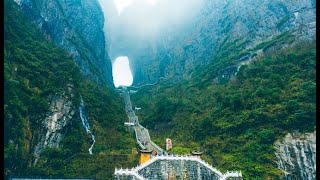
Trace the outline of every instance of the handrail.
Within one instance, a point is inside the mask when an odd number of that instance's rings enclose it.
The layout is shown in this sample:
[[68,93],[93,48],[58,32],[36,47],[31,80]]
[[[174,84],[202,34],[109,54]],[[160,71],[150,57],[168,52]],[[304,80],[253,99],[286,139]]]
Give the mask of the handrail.
[[142,144],[138,139],[139,139],[137,135],[136,128],[134,128],[136,137],[136,140],[139,145],[142,149],[146,149],[147,148],[143,145]]
[[240,171],[241,172],[235,171],[227,171],[224,175],[223,173],[223,178],[226,179],[230,177],[242,177],[242,172]]
[[144,164],[143,165],[138,167],[137,170],[140,170],[149,165],[158,160],[187,160],[196,161],[203,165],[217,174],[222,177],[223,176],[222,173],[215,168],[210,165],[204,161],[199,158],[192,156],[179,156],[169,155],[167,156],[156,156],[149,161]]
[[[145,168],[155,162],[159,160],[176,160],[191,161],[195,161],[200,164],[204,166],[213,172],[218,175],[220,180],[224,180],[230,177],[242,177],[242,173],[237,171],[227,171],[227,172],[223,174],[217,169],[212,166],[208,163],[197,157],[193,156],[189,156],[183,155],[185,156],[169,155],[165,156],[161,155],[157,156],[155,156],[148,161],[141,165],[136,167],[131,170],[132,171],[139,175],[139,171]],[[116,171],[118,171],[117,168]],[[132,174],[127,174],[130,175]]]
[[155,147],[156,150],[160,152],[161,152],[164,150],[161,148],[152,141],[148,130],[139,124],[138,126],[141,128],[143,128],[146,132],[147,138],[150,143],[153,147]]
[[[150,160],[130,170],[126,169],[125,170],[121,168],[120,170],[116,168],[115,170],[115,174],[118,175],[130,175],[140,180],[144,180],[144,176],[143,178],[139,173],[139,171],[145,168],[155,162],[159,160],[175,160],[190,161],[194,161],[200,164],[209,170],[213,172],[218,176],[220,180],[224,180],[230,177],[242,177],[242,174],[240,170],[240,172],[234,171],[227,171],[226,173],[222,174],[220,171],[198,157],[194,156],[187,156],[166,155],[158,154],[157,156],[153,156]],[[136,139],[138,144],[142,149],[146,149],[147,147],[143,145],[140,141],[140,138],[138,137],[138,133],[145,137],[152,147],[154,147],[156,151],[161,152],[163,152],[163,149],[161,148],[152,141],[148,130],[141,125],[139,124],[138,117],[137,117],[132,109],[132,107],[129,93],[126,87],[123,87],[124,96],[126,107],[127,114],[129,119],[129,122],[133,117],[134,119],[134,128]],[[139,128],[146,132],[138,132]],[[161,78],[157,82],[153,84],[153,85],[159,82]],[[127,107],[130,109],[127,111]],[[139,88],[142,87],[141,85]]]
[[146,149],[147,147],[142,144],[139,139],[137,130],[137,126],[142,129],[146,131],[145,135],[149,143],[155,148],[157,152],[162,152],[163,150],[153,142],[152,141],[150,137],[149,131],[145,128],[139,124],[138,117],[137,117],[132,109],[132,106],[129,93],[127,88],[125,87],[123,87],[124,96],[127,114],[129,119],[129,122],[132,123],[137,124],[134,127],[135,132],[136,140],[138,144],[142,149]]
[[129,169],[124,169],[120,168],[122,169],[115,169],[115,175],[124,175],[126,176],[131,175],[140,180],[144,180],[144,178],[132,169],[131,170]]

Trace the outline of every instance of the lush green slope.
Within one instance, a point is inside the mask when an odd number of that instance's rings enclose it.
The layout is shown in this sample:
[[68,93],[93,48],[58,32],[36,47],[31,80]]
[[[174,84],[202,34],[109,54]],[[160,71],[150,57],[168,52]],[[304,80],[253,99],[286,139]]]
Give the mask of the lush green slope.
[[[100,179],[111,179],[115,167],[129,167],[136,164],[136,157],[130,155],[131,149],[135,145],[130,133],[126,132],[123,126],[126,117],[120,96],[110,88],[103,85],[99,85],[89,79],[84,79],[80,73],[79,68],[67,52],[55,45],[23,15],[18,6],[12,0],[5,0],[4,24],[4,101],[4,149],[5,167],[4,171],[6,176],[43,177],[96,177]],[[49,95],[65,95],[72,99],[76,111],[70,123],[65,129],[65,135],[59,148],[49,148],[45,150],[36,166],[31,165],[34,159],[33,154],[34,147],[39,141],[43,132],[43,122],[49,109]],[[93,149],[94,155],[88,155],[88,149],[91,144],[91,140],[82,126],[78,110],[81,95],[85,103],[91,129],[96,137],[96,143]],[[73,85],[74,98],[70,97],[67,86],[69,84]]]
[[[130,155],[130,150],[134,145],[134,141],[130,134],[124,130],[123,123],[126,118],[120,97],[111,89],[83,78],[72,58],[60,48],[51,43],[41,32],[24,17],[12,1],[5,0],[4,53],[4,82],[5,100],[4,105],[5,175],[32,177],[96,177],[100,179],[111,179],[114,167],[133,167],[136,163],[136,156]],[[151,130],[150,134],[157,144],[164,147],[165,137],[173,138],[174,153],[185,153],[200,147],[204,152],[204,159],[208,161],[221,170],[241,170],[246,177],[257,177],[264,179],[268,176],[277,178],[281,173],[276,167],[273,142],[287,133],[295,130],[304,131],[312,131],[315,127],[315,45],[303,44],[303,45],[277,52],[247,66],[243,66],[238,73],[236,78],[224,84],[214,84],[214,79],[220,69],[230,65],[231,59],[239,56],[237,47],[232,51],[227,48],[220,52],[222,59],[193,73],[200,75],[190,80],[170,85],[164,81],[152,88],[143,89],[132,96],[133,104],[143,109],[136,114],[145,126]],[[42,133],[42,124],[49,107],[48,95],[66,93],[68,84],[74,84],[75,99],[72,100],[77,109],[79,105],[80,94],[83,97],[88,114],[90,126],[96,137],[96,143],[93,150],[94,155],[89,155],[90,137],[85,134],[77,111],[66,129],[66,135],[59,148],[45,149],[37,166],[31,166],[34,159],[32,152]],[[274,45],[274,40],[260,46],[264,47]],[[231,51],[234,55],[228,56]]]
[[[275,52],[252,63],[241,67],[236,77],[228,82],[220,84],[212,83],[215,76],[199,76],[190,80],[175,84],[169,84],[164,81],[153,87],[147,87],[138,91],[132,98],[133,104],[143,109],[137,114],[145,126],[151,130],[150,132],[155,141],[164,147],[165,137],[173,138],[173,146],[177,147],[172,150],[178,153],[184,153],[196,148],[201,148],[204,152],[204,158],[219,169],[223,170],[241,170],[246,178],[258,177],[258,179],[270,177],[275,178],[282,174],[277,168],[273,144],[276,139],[283,137],[286,133],[297,130],[303,132],[315,130],[316,114],[316,71],[315,67],[316,61],[316,49],[314,44],[301,44],[301,45]],[[203,74],[214,73],[215,66],[211,65],[199,72],[194,74]]]

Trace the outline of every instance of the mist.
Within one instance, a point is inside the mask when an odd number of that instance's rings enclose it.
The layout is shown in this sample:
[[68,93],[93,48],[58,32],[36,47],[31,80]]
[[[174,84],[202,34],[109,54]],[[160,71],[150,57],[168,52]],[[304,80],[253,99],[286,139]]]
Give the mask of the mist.
[[[104,25],[104,29],[106,41],[106,49],[110,58],[113,62],[120,56],[127,56],[130,61],[129,65],[130,65],[129,69],[134,77],[139,78],[138,72],[141,67],[137,67],[137,62],[139,61],[146,65],[156,60],[156,53],[158,48],[169,41],[175,42],[179,38],[183,39],[183,36],[188,37],[195,26],[194,24],[195,20],[201,12],[205,0],[121,0],[99,0],[104,16],[105,21]],[[121,73],[123,76],[128,73]]]
[[186,1],[180,0],[160,0],[154,4],[152,4],[146,0],[135,0],[130,6],[123,10],[120,15],[121,21],[120,27],[129,27],[130,34],[135,34],[141,37],[155,37],[162,31],[173,28],[178,28],[179,26],[184,24],[195,15],[201,6],[201,0],[190,0]]
[[155,41],[158,37],[165,33],[172,31],[178,31],[182,29],[184,25],[188,24],[200,11],[203,4],[204,0],[128,0],[99,0],[105,16],[105,33],[109,48],[122,46],[126,45],[120,45],[124,39],[129,39],[132,41],[140,41],[151,40]]

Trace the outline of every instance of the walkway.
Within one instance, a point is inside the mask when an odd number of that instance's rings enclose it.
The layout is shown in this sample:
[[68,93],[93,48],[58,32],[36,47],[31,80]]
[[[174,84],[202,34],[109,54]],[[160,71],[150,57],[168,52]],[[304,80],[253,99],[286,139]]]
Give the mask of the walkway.
[[141,125],[139,123],[138,117],[136,116],[134,111],[133,111],[129,93],[127,87],[122,86],[122,93],[124,98],[125,104],[125,108],[129,121],[129,122],[125,124],[128,125],[134,129],[136,137],[137,142],[141,148],[141,149],[151,151],[155,154],[166,154],[166,152],[161,148],[153,142],[151,140],[148,130]]

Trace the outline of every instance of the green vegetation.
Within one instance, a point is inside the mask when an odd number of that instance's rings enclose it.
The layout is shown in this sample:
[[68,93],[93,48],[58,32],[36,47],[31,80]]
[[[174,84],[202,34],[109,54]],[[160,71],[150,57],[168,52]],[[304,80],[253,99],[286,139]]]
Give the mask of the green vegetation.
[[286,15],[286,16],[282,18],[278,24],[276,26],[278,29],[281,28],[282,24],[283,25],[289,20],[289,16]]
[[167,152],[170,154],[176,154],[180,155],[191,154],[191,151],[193,151],[189,148],[187,148],[176,146],[174,147]]
[[[276,52],[240,68],[236,78],[222,84],[212,83],[222,69],[235,64],[234,60],[248,53],[242,50],[247,40],[238,40],[237,43],[223,43],[216,58],[204,69],[198,68],[193,79],[173,84],[162,81],[154,87],[147,87],[132,96],[133,106],[143,107],[137,113],[142,124],[150,130],[151,138],[164,149],[166,137],[173,139],[173,148],[170,152],[178,154],[186,154],[195,149],[203,151],[203,158],[222,171],[231,170],[241,170],[246,178],[253,177],[278,179],[281,173],[277,168],[273,144],[276,140],[293,131],[309,132],[315,130],[316,84],[315,79],[316,49],[314,44],[303,44]],[[13,1],[5,0],[4,53],[4,166],[5,176],[43,177],[50,178],[58,177],[73,178],[95,177],[99,179],[111,179],[115,167],[134,167],[137,162],[137,156],[131,154],[131,150],[135,145],[134,139],[130,133],[126,132],[123,126],[126,117],[120,97],[110,88],[83,77],[73,59],[63,50],[51,42],[18,10],[19,8]],[[64,137],[59,148],[46,148],[37,164],[33,165],[34,160],[33,151],[43,133],[42,123],[46,116],[52,94],[72,99],[76,113],[66,128]],[[88,150],[91,144],[90,139],[83,128],[78,113],[80,94],[84,100],[91,128],[96,137],[96,143],[93,149],[94,155],[89,155]],[[262,43],[252,50],[263,49],[264,51],[276,44],[292,40],[290,33],[284,33],[271,40]],[[69,84],[73,85],[74,98],[67,88]]]
[[271,40],[265,41],[259,44],[252,49],[254,50],[263,49],[261,50],[266,51],[268,48],[273,46],[278,43],[279,44],[284,42],[288,44],[292,44],[290,43],[294,40],[294,36],[288,31],[286,31],[272,38]]
[[[272,47],[280,47],[284,44],[291,45],[294,41],[294,36],[291,31],[286,31],[282,33],[273,37],[272,39],[262,42],[250,49],[245,48],[250,41],[246,39],[242,38],[243,39],[238,39],[232,42],[228,42],[228,37],[225,38],[214,56],[214,61],[212,61],[207,65],[203,67],[201,66],[197,67],[193,73],[195,78],[194,80],[199,88],[207,86],[213,82],[217,82],[222,83],[228,82],[229,77],[221,77],[221,74],[229,69],[236,68],[237,64],[242,57],[249,57],[249,56],[253,57],[257,55],[257,50],[261,50],[267,54],[270,48],[272,54]],[[205,68],[205,71],[198,70],[203,68]]]
[[[315,44],[302,44],[271,53],[264,57],[247,65],[241,67],[235,79],[223,84],[211,83],[215,76],[201,76],[172,85],[164,81],[153,87],[149,87],[139,90],[137,94],[132,95],[133,104],[143,109],[138,114],[143,125],[148,128],[153,139],[164,147],[165,138],[172,138],[173,152],[182,153],[186,149],[193,149],[200,146],[203,152],[203,158],[222,171],[231,170],[241,170],[246,178],[259,177],[259,179],[278,179],[282,173],[277,167],[273,144],[278,139],[283,138],[286,133],[294,131],[307,132],[314,131],[316,122],[316,67],[316,51]],[[200,74],[215,73],[215,66],[208,66],[200,72],[194,72]],[[289,36],[285,34],[279,38]]]
[[[123,123],[126,118],[121,99],[117,93],[109,87],[97,83],[90,79],[83,77],[73,59],[65,51],[49,41],[43,33],[23,15],[18,6],[11,0],[5,0],[4,51],[4,142],[4,168],[5,176],[44,177],[48,178],[61,177],[75,178],[94,177],[98,179],[111,179],[115,167],[131,167],[136,165],[137,157],[131,154],[131,150],[135,145],[132,135],[124,130]],[[46,148],[37,164],[33,165],[34,160],[33,151],[44,132],[42,124],[49,111],[50,96],[59,96],[69,99],[73,102],[75,114],[65,129],[65,136],[60,144],[60,148]],[[96,138],[96,143],[93,149],[93,155],[89,155],[88,150],[91,144],[91,138],[86,134],[81,122],[78,109],[80,101],[80,94],[85,103],[91,129]],[[73,85],[71,93],[68,89],[68,85]]]

